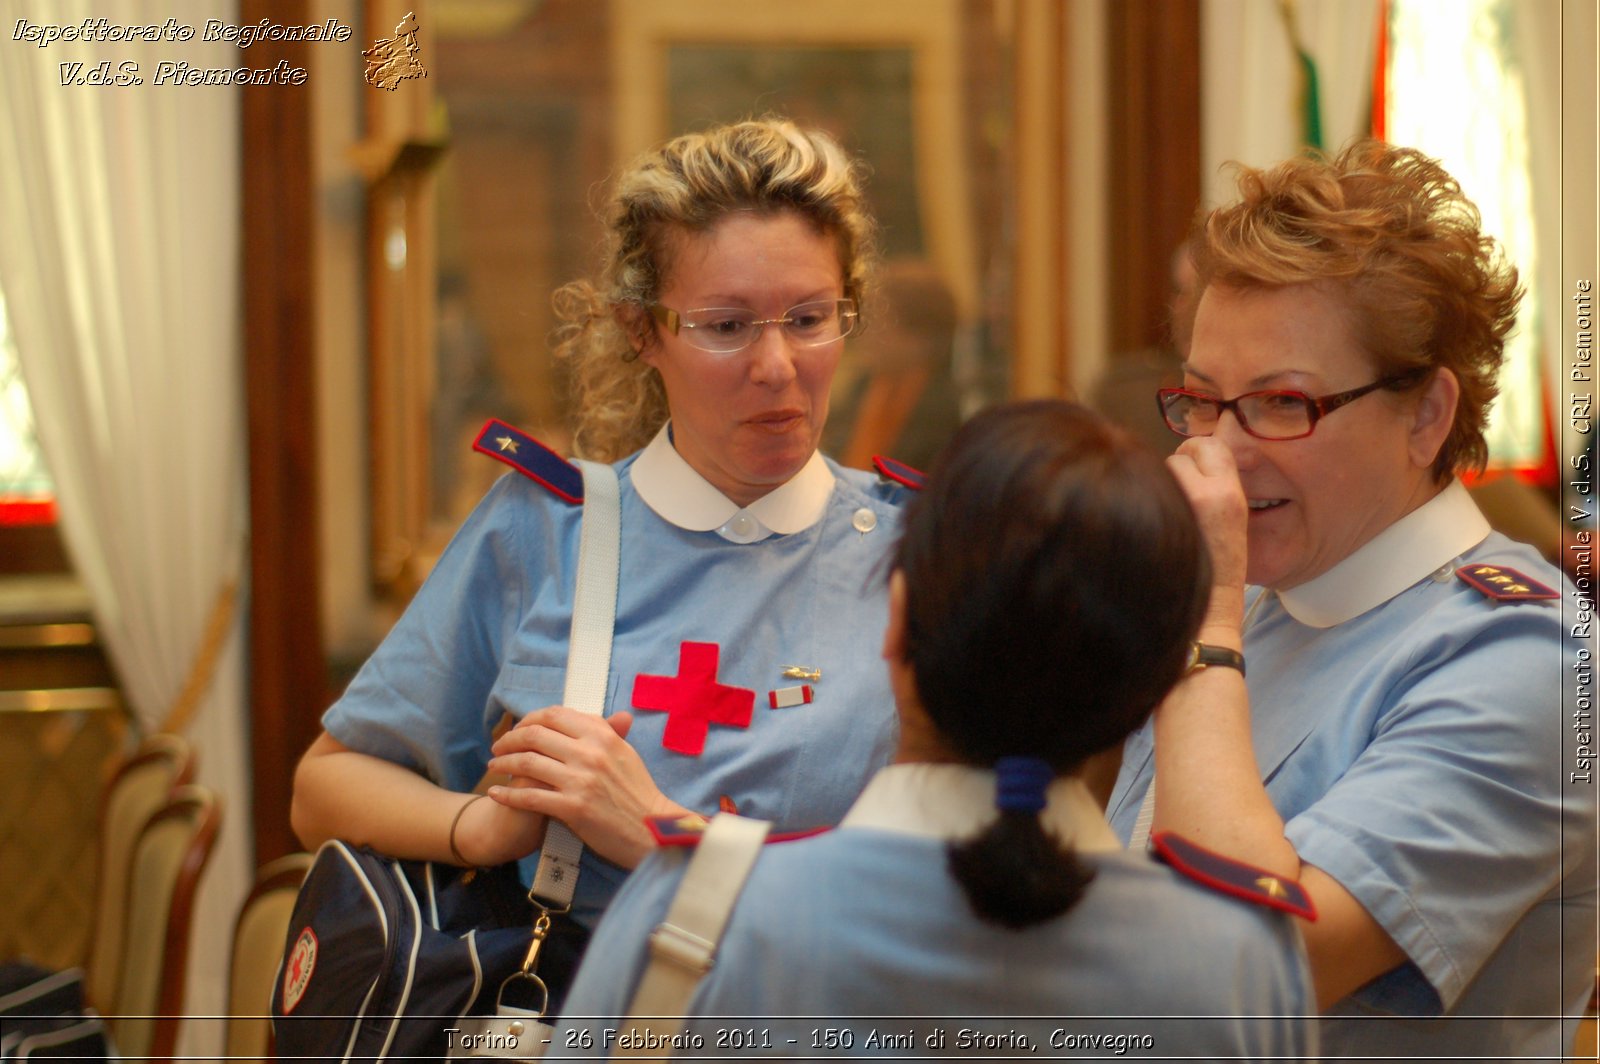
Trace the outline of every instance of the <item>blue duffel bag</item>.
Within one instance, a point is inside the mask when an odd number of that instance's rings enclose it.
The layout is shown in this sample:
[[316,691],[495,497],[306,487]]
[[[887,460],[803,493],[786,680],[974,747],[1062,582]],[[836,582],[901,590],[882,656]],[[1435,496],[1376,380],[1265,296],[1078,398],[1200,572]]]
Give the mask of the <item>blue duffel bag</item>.
[[539,911],[529,900],[514,862],[488,869],[466,869],[439,862],[399,860],[335,840],[321,846],[293,909],[271,1005],[278,1057],[360,1061],[446,1059],[464,1018],[492,1014],[500,1002],[553,1014],[588,936],[562,919],[538,951],[538,979],[520,978]]

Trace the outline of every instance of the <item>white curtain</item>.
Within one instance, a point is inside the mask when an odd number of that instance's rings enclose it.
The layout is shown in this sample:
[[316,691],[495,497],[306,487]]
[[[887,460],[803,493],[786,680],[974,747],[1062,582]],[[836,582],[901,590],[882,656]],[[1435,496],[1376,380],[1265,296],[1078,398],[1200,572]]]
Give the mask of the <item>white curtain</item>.
[[[133,710],[148,731],[163,722],[190,677],[222,589],[240,578],[246,529],[244,409],[241,382],[239,89],[155,84],[158,62],[172,59],[200,67],[238,67],[239,48],[195,38],[183,43],[37,43],[12,39],[19,24],[73,26],[101,16],[117,26],[174,23],[202,29],[206,17],[237,21],[234,5],[145,0],[115,5],[0,1],[6,39],[0,82],[0,279],[43,450],[57,489],[61,527],[77,572],[91,592],[96,619]],[[248,842],[251,817],[242,660],[236,611],[188,735],[197,747],[201,779],[224,796],[224,829],[198,898],[186,1012],[221,1015],[233,914],[251,879]],[[191,1023],[179,1051],[215,1056],[221,1045],[204,1046]],[[144,84],[96,85],[97,70],[133,75]]]
[[[1205,206],[1215,206],[1235,199],[1232,175],[1222,170],[1222,164],[1233,160],[1257,167],[1269,166],[1301,151],[1300,69],[1277,0],[1202,0],[1202,196]],[[1314,61],[1318,74],[1324,147],[1334,151],[1353,137],[1369,133],[1371,86],[1379,13],[1378,0],[1295,0],[1291,6],[1301,42]]]
[[[1568,418],[1563,416],[1563,396],[1569,387],[1562,329],[1570,313],[1570,302],[1562,284],[1564,227],[1573,220],[1564,217],[1562,160],[1565,148],[1562,127],[1563,112],[1562,57],[1563,38],[1584,40],[1574,27],[1564,26],[1562,4],[1555,0],[1523,0],[1510,6],[1512,51],[1526,92],[1528,155],[1533,162],[1530,173],[1534,244],[1541,251],[1531,269],[1524,265],[1523,281],[1541,309],[1537,320],[1523,320],[1522,329],[1536,336],[1544,361],[1545,381],[1557,430],[1557,455],[1576,453],[1581,447]],[[1591,7],[1588,39],[1593,41],[1593,11]]]
[[1533,153],[1533,92],[1547,97],[1559,92],[1559,63],[1540,58],[1537,48],[1548,47],[1546,18],[1557,5],[1544,0],[1395,0],[1391,19],[1389,133],[1394,142],[1418,148],[1441,161],[1480,211],[1484,231],[1495,237],[1528,288],[1498,376],[1500,394],[1491,411],[1487,431],[1492,466],[1535,467],[1544,456],[1545,416],[1540,366],[1541,324],[1549,324],[1548,290],[1539,283],[1545,260],[1558,247],[1559,231],[1537,224],[1538,181],[1549,190],[1552,167],[1534,161],[1559,159],[1559,144],[1545,143],[1545,156]]
[[[1485,229],[1504,244],[1534,295],[1523,303],[1518,330],[1510,340],[1489,434],[1493,458],[1500,463],[1532,465],[1542,454],[1544,417],[1536,347],[1558,351],[1560,318],[1537,298],[1557,290],[1558,255],[1534,250],[1560,247],[1560,76],[1561,9],[1557,0],[1464,3],[1459,0],[1402,0],[1394,9],[1398,37],[1391,44],[1389,139],[1438,156],[1482,209]],[[1232,177],[1218,169],[1228,159],[1266,166],[1299,151],[1299,72],[1277,0],[1203,0],[1203,190],[1208,206],[1234,198]],[[1324,145],[1333,150],[1368,130],[1378,13],[1377,0],[1292,0],[1301,41],[1316,63],[1320,81]],[[1505,43],[1504,53],[1492,57],[1481,44],[1486,38]],[[1495,61],[1493,69],[1474,67]]]

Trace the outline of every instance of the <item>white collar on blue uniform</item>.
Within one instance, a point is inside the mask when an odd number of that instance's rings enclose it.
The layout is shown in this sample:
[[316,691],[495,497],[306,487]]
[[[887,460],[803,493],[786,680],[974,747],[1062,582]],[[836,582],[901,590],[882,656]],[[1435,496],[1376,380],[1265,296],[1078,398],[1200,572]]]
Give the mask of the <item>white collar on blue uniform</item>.
[[[905,763],[886,766],[873,777],[841,823],[841,828],[866,828],[944,840],[966,839],[976,835],[996,818],[994,771],[961,764]],[[1047,828],[1064,844],[1084,852],[1122,850],[1122,846],[1108,826],[1099,807],[1083,783],[1077,778],[1058,778],[1049,785],[1043,819]]]
[[755,543],[774,534],[790,534],[806,530],[821,520],[836,481],[819,452],[814,451],[809,459],[791,479],[742,509],[720,492],[686,462],[671,443],[669,421],[639,455],[631,470],[632,483],[645,503],[664,520],[689,531],[713,531],[733,543]]
[[1313,628],[1328,628],[1347,622],[1384,603],[1428,576],[1447,571],[1454,560],[1488,536],[1490,526],[1460,480],[1454,480],[1433,498],[1394,523],[1328,571],[1304,584],[1276,593],[1286,610],[1297,621]]

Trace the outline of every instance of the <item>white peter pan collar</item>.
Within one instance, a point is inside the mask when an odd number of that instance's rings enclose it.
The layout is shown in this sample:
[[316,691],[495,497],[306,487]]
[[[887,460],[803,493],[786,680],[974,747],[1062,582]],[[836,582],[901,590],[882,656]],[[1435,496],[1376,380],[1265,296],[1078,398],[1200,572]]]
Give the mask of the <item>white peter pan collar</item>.
[[[976,835],[996,819],[994,771],[961,764],[937,763],[905,763],[886,766],[873,777],[841,823],[841,828],[866,828],[944,840],[966,839]],[[1061,843],[1082,852],[1115,851],[1123,849],[1083,782],[1075,778],[1056,778],[1047,789],[1047,806],[1042,815],[1044,824]]]
[[775,534],[791,534],[809,529],[822,518],[836,481],[819,452],[815,452],[791,479],[742,509],[720,492],[685,461],[670,440],[670,424],[664,425],[635,461],[631,471],[632,482],[647,505],[664,520],[689,531],[715,531],[723,538],[736,543],[754,543]]
[[1453,480],[1441,493],[1395,522],[1327,572],[1302,585],[1276,593],[1285,608],[1296,621],[1314,628],[1327,628],[1342,624],[1384,603],[1426,577],[1446,569],[1453,560],[1482,541],[1492,529],[1460,480]]

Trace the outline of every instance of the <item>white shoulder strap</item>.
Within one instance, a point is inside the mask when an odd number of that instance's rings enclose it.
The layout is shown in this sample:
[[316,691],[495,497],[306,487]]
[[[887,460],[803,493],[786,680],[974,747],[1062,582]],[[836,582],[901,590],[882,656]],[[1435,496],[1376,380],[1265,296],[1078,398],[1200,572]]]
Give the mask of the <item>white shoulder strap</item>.
[[[578,461],[585,485],[578,565],[563,704],[586,713],[599,714],[604,710],[616,609],[619,562],[620,516],[619,486],[615,470],[606,463]],[[550,820],[531,892],[555,910],[568,906],[574,894],[583,844],[563,822]]]
[[[665,918],[651,935],[648,962],[622,1028],[637,1037],[652,1032],[658,1039],[639,1037],[618,1040],[620,1044],[660,1046],[683,1028],[685,1011],[699,982],[712,965],[715,952],[737,898],[771,828],[770,823],[721,812],[712,818],[690,862]],[[659,1055],[659,1049],[616,1050],[613,1056]]]

